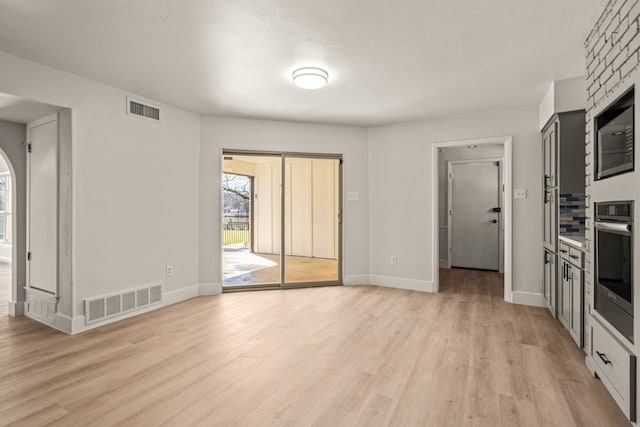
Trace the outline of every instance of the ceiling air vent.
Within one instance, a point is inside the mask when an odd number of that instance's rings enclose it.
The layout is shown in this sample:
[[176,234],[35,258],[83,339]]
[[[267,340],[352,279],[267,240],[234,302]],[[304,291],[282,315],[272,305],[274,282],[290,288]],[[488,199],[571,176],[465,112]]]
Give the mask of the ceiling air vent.
[[127,114],[140,117],[159,122],[160,120],[160,109],[154,106],[143,103],[137,100],[131,98],[127,98]]

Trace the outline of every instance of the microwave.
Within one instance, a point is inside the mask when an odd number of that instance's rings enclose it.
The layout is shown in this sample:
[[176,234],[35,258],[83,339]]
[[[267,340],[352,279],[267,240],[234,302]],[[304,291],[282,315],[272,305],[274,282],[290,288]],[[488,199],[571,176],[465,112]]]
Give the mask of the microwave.
[[634,170],[634,116],[633,89],[596,118],[596,162],[595,179],[599,180]]

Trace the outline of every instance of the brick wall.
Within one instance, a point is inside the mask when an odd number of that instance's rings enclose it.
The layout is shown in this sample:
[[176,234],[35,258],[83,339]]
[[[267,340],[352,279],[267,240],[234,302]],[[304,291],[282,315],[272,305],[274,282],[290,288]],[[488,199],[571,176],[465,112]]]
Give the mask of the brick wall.
[[[585,41],[586,84],[587,90],[586,125],[586,188],[585,193],[587,250],[585,268],[585,292],[590,296],[586,300],[588,305],[587,310],[591,307],[593,291],[593,244],[591,240],[593,233],[591,187],[593,182],[594,156],[593,124],[595,110],[614,100],[605,97],[611,93],[630,86],[630,79],[634,77],[640,63],[640,0],[610,0]],[[585,328],[585,346],[590,343],[589,317],[587,314]]]

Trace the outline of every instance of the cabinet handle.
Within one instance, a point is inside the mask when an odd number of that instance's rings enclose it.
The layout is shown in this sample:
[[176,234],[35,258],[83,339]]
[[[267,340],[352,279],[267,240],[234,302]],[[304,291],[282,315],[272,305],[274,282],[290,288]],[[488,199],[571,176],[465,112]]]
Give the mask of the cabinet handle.
[[569,256],[573,259],[577,259],[580,257],[575,255],[571,255]]
[[596,351],[597,354],[605,364],[605,365],[609,364],[613,364],[612,363],[606,356],[606,354]]
[[561,249],[560,248],[560,252],[562,253],[566,253],[569,251]]

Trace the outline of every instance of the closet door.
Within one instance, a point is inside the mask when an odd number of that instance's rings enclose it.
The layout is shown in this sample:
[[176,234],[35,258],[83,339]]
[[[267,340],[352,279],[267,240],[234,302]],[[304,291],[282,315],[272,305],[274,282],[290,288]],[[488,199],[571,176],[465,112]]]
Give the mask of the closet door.
[[30,288],[35,288],[56,295],[57,291],[57,237],[58,207],[57,203],[58,191],[57,173],[58,167],[58,123],[55,115],[29,125],[28,176],[29,181],[28,194],[28,252],[28,284]]

